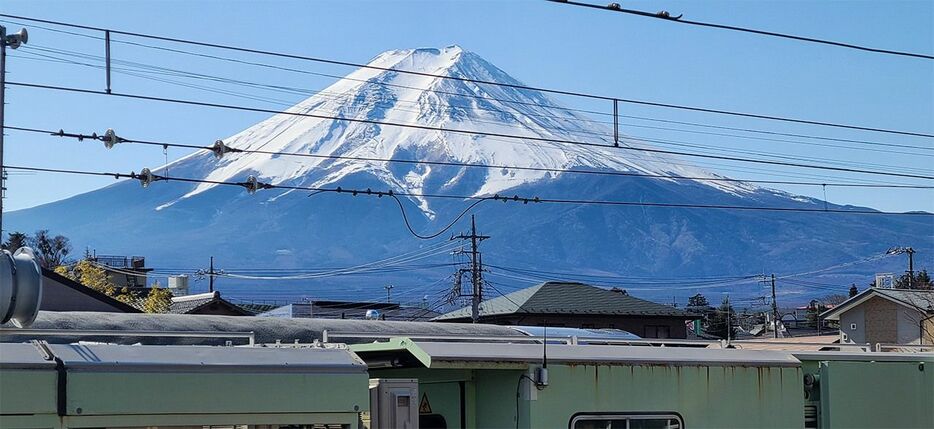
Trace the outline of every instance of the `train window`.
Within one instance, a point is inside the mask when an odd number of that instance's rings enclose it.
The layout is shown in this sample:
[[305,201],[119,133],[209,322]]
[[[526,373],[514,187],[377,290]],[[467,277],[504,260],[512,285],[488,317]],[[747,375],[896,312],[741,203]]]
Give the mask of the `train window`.
[[683,426],[680,416],[673,414],[595,414],[593,415],[578,415],[573,418],[571,422],[571,429],[681,429]]

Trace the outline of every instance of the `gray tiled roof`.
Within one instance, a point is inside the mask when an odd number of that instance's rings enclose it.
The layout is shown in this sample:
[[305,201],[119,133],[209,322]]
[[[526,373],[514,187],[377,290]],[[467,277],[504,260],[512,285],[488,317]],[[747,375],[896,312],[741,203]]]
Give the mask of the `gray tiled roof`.
[[873,296],[878,296],[892,300],[905,306],[913,308],[926,313],[934,313],[934,290],[900,289],[892,289],[871,287],[865,290],[821,314],[819,317],[830,320],[836,320],[841,314],[862,303]]
[[875,292],[917,308],[929,311],[934,311],[934,291],[930,290],[917,290],[895,289],[889,289],[875,288]]
[[233,312],[248,315],[248,311],[220,297],[219,293],[216,291],[211,293],[185,296],[173,298],[168,313],[173,314],[189,314],[195,312],[205,306],[215,303],[228,308]]
[[171,306],[168,313],[175,314],[186,314],[195,309],[201,306],[212,302],[215,298],[208,297],[208,298],[178,302],[172,302]]
[[[580,283],[566,282],[547,282],[480,303],[480,316],[506,315],[518,313],[539,314],[610,315],[627,316],[658,316],[689,317],[694,316],[682,310],[633,297],[626,294]],[[466,307],[438,317],[434,320],[445,320],[469,318],[471,314],[470,308]]]

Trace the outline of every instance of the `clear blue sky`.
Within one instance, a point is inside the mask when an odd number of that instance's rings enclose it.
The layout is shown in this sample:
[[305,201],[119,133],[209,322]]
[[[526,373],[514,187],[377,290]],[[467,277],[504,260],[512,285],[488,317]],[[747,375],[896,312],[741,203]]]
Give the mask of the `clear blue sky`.
[[[655,101],[934,133],[934,61],[890,56],[671,23],[538,1],[441,2],[437,1],[233,2],[160,1],[45,2],[6,0],[2,12],[113,28],[365,63],[383,50],[457,44],[482,56],[527,84]],[[934,2],[772,1],[637,1],[625,5],[654,11],[662,8],[695,20],[734,24],[900,50],[934,53]],[[91,132],[112,127],[133,138],[207,144],[235,133],[262,119],[266,115],[169,105],[12,87],[7,91],[7,125]],[[126,172],[161,165],[165,158],[160,148],[128,146],[105,150],[100,142],[75,142],[10,131],[6,144],[7,164]],[[931,172],[932,157],[732,138],[622,126],[623,132],[636,136],[668,139],[731,150],[773,152],[796,157],[809,157],[871,169]],[[331,80],[219,63],[115,44],[114,58],[313,89],[324,88]],[[934,140],[803,126],[625,105],[622,113],[664,119],[931,147]],[[8,181],[7,211],[61,199],[111,183],[110,179],[41,174],[14,174]],[[103,89],[103,73],[92,69],[24,59],[28,49],[10,54],[7,79]],[[934,210],[934,190],[827,189],[830,202],[897,210]],[[114,90],[265,106],[271,105],[160,84],[123,75],[114,75]],[[63,49],[103,55],[102,45],[96,40],[64,36],[30,26],[30,47]],[[813,179],[838,182],[840,174],[794,170],[751,171],[749,166],[701,162],[702,167],[730,176],[749,179],[778,178],[774,175],[829,174],[838,178]],[[252,56],[241,57],[342,76],[351,69]],[[611,112],[611,107],[584,100],[559,99],[572,106]],[[822,198],[821,188],[782,186],[783,190]],[[625,124],[658,126],[662,124],[626,119]],[[890,179],[894,182],[932,184],[922,180]],[[169,160],[186,154],[181,150],[171,149]],[[292,103],[304,97],[279,95]]]

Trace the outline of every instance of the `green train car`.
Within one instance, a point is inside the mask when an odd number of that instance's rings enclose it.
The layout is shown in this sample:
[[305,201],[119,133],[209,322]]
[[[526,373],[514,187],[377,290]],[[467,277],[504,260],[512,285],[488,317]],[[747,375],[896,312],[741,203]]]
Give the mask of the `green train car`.
[[49,344],[40,341],[0,343],[0,426],[4,428],[134,428],[211,429],[560,428],[578,429],[789,428],[934,428],[934,353],[798,352],[592,344],[545,344],[532,338],[398,338],[354,344],[272,344],[248,346],[74,344]]
[[447,428],[667,428],[934,428],[934,354],[749,351],[745,350],[604,345],[553,345],[529,344],[415,341],[403,338],[379,343],[353,345],[352,349],[367,362],[371,376],[385,378],[400,377],[418,379],[424,422]]

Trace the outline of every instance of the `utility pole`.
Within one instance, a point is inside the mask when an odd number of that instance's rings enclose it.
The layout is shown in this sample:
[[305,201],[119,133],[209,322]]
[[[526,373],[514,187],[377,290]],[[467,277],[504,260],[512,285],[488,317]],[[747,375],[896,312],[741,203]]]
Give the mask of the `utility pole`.
[[214,257],[212,256],[210,257],[209,278],[209,292],[214,292],[215,271],[214,268]]
[[391,303],[391,291],[394,287],[392,284],[384,286],[387,292],[387,303]]
[[479,319],[479,306],[482,299],[482,267],[481,256],[478,247],[479,243],[486,239],[490,236],[478,235],[476,229],[475,216],[471,215],[471,231],[470,235],[462,234],[451,238],[453,239],[470,240],[471,251],[467,252],[471,255],[471,266],[469,270],[471,274],[472,289],[471,298],[471,318],[473,323],[477,323]]
[[911,289],[913,288],[913,280],[914,275],[913,262],[913,257],[915,250],[911,247],[893,247],[886,252],[886,255],[896,255],[904,253],[908,254],[909,263],[908,268],[908,288]]
[[773,329],[774,338],[778,338],[779,322],[778,311],[776,299],[776,285],[774,272],[771,276],[771,294],[772,302],[773,324],[774,328]]
[[28,43],[28,33],[24,28],[15,34],[7,35],[5,26],[0,25],[0,241],[2,241],[3,235],[3,201],[5,197],[7,175],[3,158],[4,150],[4,143],[5,125],[4,118],[5,96],[6,54],[6,48],[16,49],[22,44]]
[[4,116],[5,94],[6,56],[7,39],[5,27],[0,26],[0,241],[4,240],[2,219],[3,217],[3,200],[5,199],[6,183],[6,172],[3,160],[5,127]]
[[726,295],[727,309],[727,315],[726,319],[727,327],[727,344],[729,345],[731,342],[731,330],[732,326],[731,321],[731,307],[729,298],[729,294]]

